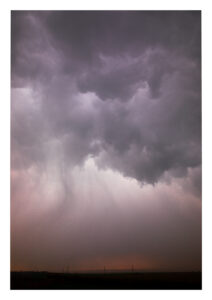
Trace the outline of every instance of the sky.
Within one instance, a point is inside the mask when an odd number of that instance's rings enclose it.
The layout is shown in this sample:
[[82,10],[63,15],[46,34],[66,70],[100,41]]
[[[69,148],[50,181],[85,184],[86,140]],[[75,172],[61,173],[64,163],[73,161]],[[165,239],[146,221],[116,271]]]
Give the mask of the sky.
[[126,270],[132,268],[145,271],[201,271],[201,15],[199,11],[12,11],[11,16],[11,270],[81,271],[92,270]]

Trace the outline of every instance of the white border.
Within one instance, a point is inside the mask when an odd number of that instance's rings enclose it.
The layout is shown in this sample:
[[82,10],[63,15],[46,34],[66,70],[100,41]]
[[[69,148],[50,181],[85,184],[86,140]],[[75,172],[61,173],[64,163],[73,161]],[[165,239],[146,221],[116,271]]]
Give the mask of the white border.
[[7,1],[11,3],[10,6],[11,9],[27,10],[31,9],[34,10],[38,9],[47,10],[93,10],[150,10],[192,10],[190,9],[196,10],[200,10],[202,6],[201,1],[197,0],[189,1],[178,0],[173,3],[173,1],[161,0],[155,0],[141,1],[137,0],[125,1],[117,0],[119,1],[110,0],[106,1],[88,0],[90,1],[85,0],[73,1],[64,0],[58,1],[40,1],[42,0],[35,1],[31,1],[21,0],[17,1]]
[[[1,5],[0,13],[1,61],[1,87],[0,132],[1,142],[0,165],[1,169],[0,176],[1,208],[0,213],[1,245],[0,258],[1,256],[0,271],[0,294],[1,299],[9,299],[14,297],[18,299],[35,299],[39,296],[51,297],[51,299],[57,299],[60,294],[67,297],[93,299],[105,299],[109,297],[115,298],[126,299],[130,297],[137,299],[143,298],[154,299],[160,297],[163,299],[169,299],[190,298],[193,300],[202,297],[206,299],[212,299],[212,270],[211,257],[212,253],[211,230],[212,226],[211,222],[212,218],[211,175],[211,158],[212,152],[211,131],[212,127],[211,120],[212,105],[211,86],[211,75],[212,65],[211,60],[212,50],[211,35],[212,26],[211,21],[212,17],[210,1],[188,1],[182,0],[174,1],[154,1],[148,0],[147,2],[139,1],[120,1],[108,0],[103,3],[99,1],[45,1],[41,0],[33,1],[13,0],[15,1],[8,1]],[[10,222],[9,218],[10,210],[9,176],[10,168],[9,162],[10,160],[10,10],[36,10],[41,10],[89,10],[93,9],[98,10],[140,10],[202,10],[202,60],[203,64],[202,71],[203,104],[202,108],[203,114],[203,291],[9,291],[9,269],[10,253],[9,242]]]

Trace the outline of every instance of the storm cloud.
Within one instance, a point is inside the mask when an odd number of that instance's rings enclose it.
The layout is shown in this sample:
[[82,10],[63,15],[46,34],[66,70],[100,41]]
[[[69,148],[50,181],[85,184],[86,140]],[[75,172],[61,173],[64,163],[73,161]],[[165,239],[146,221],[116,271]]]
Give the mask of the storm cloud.
[[[13,11],[11,19],[11,178],[12,264],[14,268],[35,268],[60,269],[65,265],[71,265],[73,269],[99,268],[104,260],[112,268],[125,267],[133,261],[139,268],[156,269],[200,269],[201,265],[201,37],[201,17],[199,11]],[[29,244],[23,243],[28,238]]]

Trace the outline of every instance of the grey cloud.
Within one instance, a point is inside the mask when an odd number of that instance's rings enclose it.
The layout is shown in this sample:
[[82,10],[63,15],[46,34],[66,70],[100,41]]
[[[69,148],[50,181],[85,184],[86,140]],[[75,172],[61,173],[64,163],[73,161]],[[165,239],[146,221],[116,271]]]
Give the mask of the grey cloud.
[[[124,55],[120,55],[112,59],[109,57],[101,60],[102,66],[93,71],[83,75],[79,82],[79,87],[82,92],[90,91],[94,91],[104,100],[117,98],[121,100],[129,100],[133,95],[137,89],[148,83],[152,97],[155,98],[159,97],[160,87],[164,76],[172,74],[177,69],[172,60],[177,58],[165,49],[156,47],[154,50],[148,47],[141,52],[140,56],[136,57]],[[116,66],[115,63],[116,60],[120,62]]]
[[49,14],[48,12],[12,11],[11,16],[11,81],[12,87],[23,87],[29,84],[34,86],[37,90],[40,84],[48,81],[54,75],[59,58],[53,47],[51,47],[46,31],[43,25],[43,17]]
[[[79,86],[82,91],[87,91],[92,90],[98,93],[101,98],[121,98],[125,99],[132,95],[135,87],[139,84],[141,80],[147,80],[151,88],[153,95],[157,96],[157,92],[160,86],[160,81],[165,71],[167,74],[167,58],[166,53],[161,57],[156,54],[150,58],[148,70],[142,70],[147,67],[141,63],[124,69],[112,70],[106,74],[102,74],[103,65],[99,54],[110,56],[117,57],[129,54],[133,57],[137,57],[143,54],[147,49],[158,48],[164,48],[181,56],[192,57],[199,63],[200,57],[200,14],[196,12],[123,12],[94,12],[58,12],[54,14],[49,14],[46,20],[52,42],[57,49],[63,53],[65,60],[65,68],[68,73],[78,72],[85,74],[79,82]],[[117,13],[119,17],[117,20]]]
[[[77,155],[77,162],[83,161],[88,155],[96,155],[100,166],[109,166],[119,170],[127,176],[134,177],[141,181],[155,183],[166,171],[170,171],[174,174],[185,174],[188,167],[195,167],[201,163],[201,151],[200,147],[201,133],[201,113],[200,90],[198,91],[199,80],[198,75],[198,67],[185,59],[175,64],[175,72],[162,78],[160,93],[160,97],[156,99],[152,98],[148,83],[142,85],[126,104],[121,102],[116,99],[104,102],[92,93],[82,94],[74,88],[68,85],[69,79],[63,77],[62,82],[57,80],[50,85],[46,94],[48,99],[44,100],[45,114],[52,127],[53,135],[63,138],[67,160]],[[99,144],[96,148],[92,146]]]
[[[38,60],[36,62],[36,57],[32,57],[37,51],[44,50],[46,44],[51,43],[57,50],[63,58],[62,64],[65,72],[72,74],[78,72],[89,72],[95,67],[101,68],[101,61],[99,58],[99,53],[109,56],[117,56],[128,53],[135,57],[141,55],[147,48],[164,47],[170,50],[199,60],[200,56],[200,14],[198,11],[194,12],[185,12],[181,11],[177,12],[163,12],[121,11],[117,12],[113,11],[103,12],[88,11],[60,12],[14,12],[12,14],[12,32],[13,38],[12,43],[12,67],[14,75],[19,73],[20,77],[32,76],[41,71]],[[26,49],[31,52],[30,61]]]
[[[184,69],[178,74],[170,75],[163,79],[163,83],[161,86],[161,96],[156,100],[150,97],[147,90],[146,94],[141,90],[135,95],[134,99],[125,106],[115,102],[111,105],[110,110],[104,109],[104,115],[102,119],[105,125],[103,133],[106,150],[102,158],[100,156],[100,163],[107,164],[120,170],[127,176],[132,176],[142,181],[153,182],[157,181],[164,172],[170,170],[185,170],[189,167],[195,167],[201,164],[201,151],[200,147],[201,133],[201,112],[200,93],[186,87],[184,85],[191,85],[196,86],[200,84],[192,74],[199,71],[194,67],[186,75]],[[186,74],[189,68],[186,68]]]

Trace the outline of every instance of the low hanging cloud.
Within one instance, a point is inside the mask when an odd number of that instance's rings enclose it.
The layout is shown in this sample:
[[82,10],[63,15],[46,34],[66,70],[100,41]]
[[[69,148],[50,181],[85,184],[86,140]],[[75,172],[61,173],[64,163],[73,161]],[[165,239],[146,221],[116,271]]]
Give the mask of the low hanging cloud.
[[[43,243],[43,257],[32,258],[44,266],[48,256],[50,245],[56,250],[52,252],[51,262],[63,254],[64,264],[71,259],[62,250],[67,238],[67,252],[72,249],[76,267],[80,268],[80,259],[86,259],[87,255],[91,261],[96,257],[111,255],[126,247],[126,253],[122,253],[123,257],[144,256],[151,261],[157,252],[150,252],[151,247],[159,247],[152,241],[156,239],[156,224],[150,225],[145,215],[147,211],[151,216],[151,198],[158,201],[159,208],[156,219],[161,225],[160,243],[165,243],[165,236],[175,235],[181,253],[188,257],[183,246],[185,242],[181,235],[184,227],[187,235],[191,234],[190,244],[196,249],[192,260],[200,262],[200,232],[195,236],[191,224],[198,232],[200,225],[201,172],[201,78],[200,65],[201,61],[200,12],[153,12],[126,11],[90,12],[12,11],[12,48],[11,137],[12,211],[14,211],[14,246],[18,261],[22,261],[22,239],[33,231],[33,238]],[[114,206],[128,208],[127,202],[119,189],[114,203],[111,191],[113,182],[105,183],[112,175],[106,172],[114,172],[118,177],[116,184],[123,181],[123,186],[129,186],[137,194],[141,193],[140,189],[152,189],[151,196],[144,196],[144,203],[136,196],[130,211],[129,224],[126,220],[127,212],[122,217],[118,208],[112,213]],[[161,217],[160,213],[168,204],[162,200],[164,195],[182,202],[184,207],[187,200],[190,211],[186,210],[191,222],[187,222],[180,213],[173,211],[175,201],[169,211],[165,210],[164,224],[158,221]],[[87,204],[83,203],[84,192],[88,199],[94,199],[93,207],[98,207],[97,197],[106,198],[101,202],[106,211],[103,217],[101,209],[94,212],[90,207],[87,216],[83,212]],[[100,229],[90,234],[91,244],[98,240],[106,249],[93,249],[84,235],[89,222]],[[56,220],[60,220],[58,225],[52,225],[52,232],[58,232],[59,249],[50,237],[45,241],[48,232],[40,232],[38,223],[42,224],[40,228],[46,228]],[[83,184],[82,180],[89,182],[89,176],[93,175],[95,180],[92,184],[96,189],[84,187],[85,191],[79,189],[76,178]],[[101,225],[100,219],[106,220],[111,213],[111,224],[120,229],[110,236],[111,226]],[[128,253],[126,233],[128,227],[130,236],[137,236],[142,227],[142,238],[132,238],[131,247]],[[162,252],[167,248],[160,246],[157,265],[165,264]],[[139,207],[140,214],[136,215],[136,207],[140,201],[145,205],[143,214]],[[27,213],[21,212],[27,201],[27,195],[31,195]],[[70,228],[72,221],[76,229],[82,225],[79,236]],[[172,222],[172,217],[176,220],[177,228],[166,229]],[[75,212],[77,216],[74,222],[64,212],[68,211],[74,219]],[[85,246],[88,254],[77,255]],[[120,245],[113,245],[119,235]],[[101,234],[106,234],[105,243],[111,247],[105,245]],[[98,171],[103,179],[98,183]],[[123,199],[122,203],[116,203],[117,198]],[[29,229],[22,229],[26,224],[30,224]],[[54,262],[54,268],[59,267],[60,263]],[[163,196],[157,192],[166,189]],[[169,259],[174,261],[174,253]],[[34,219],[27,218],[34,214]],[[143,237],[148,233],[149,239]],[[172,264],[177,266],[177,260]],[[133,186],[134,179],[137,185]],[[19,212],[15,217],[15,211]]]

